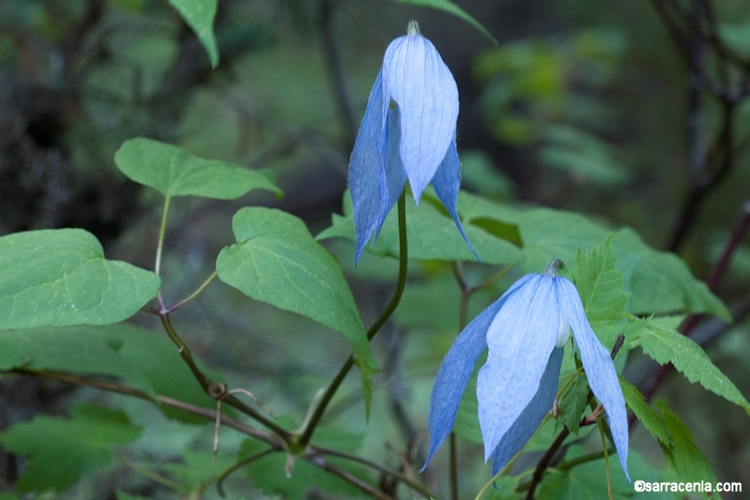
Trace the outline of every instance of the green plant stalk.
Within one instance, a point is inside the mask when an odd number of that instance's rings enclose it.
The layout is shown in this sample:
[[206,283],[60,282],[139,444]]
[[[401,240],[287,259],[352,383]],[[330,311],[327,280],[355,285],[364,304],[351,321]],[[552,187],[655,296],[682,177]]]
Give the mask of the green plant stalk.
[[188,296],[173,305],[167,309],[167,312],[170,313],[183,306],[193,300],[203,292],[217,276],[217,272],[215,269],[214,272],[193,292]]
[[113,453],[114,458],[119,462],[130,469],[139,474],[150,479],[155,482],[172,490],[178,493],[185,493],[182,485],[167,478],[149,469],[129,460],[123,456],[117,453]]
[[216,487],[221,497],[225,497],[223,485],[224,480],[231,474],[238,469],[266,456],[278,450],[274,448],[268,448],[268,449],[261,451],[243,459],[233,464],[221,472],[216,479]]
[[161,264],[162,258],[162,254],[166,232],[166,230],[168,215],[171,198],[170,196],[166,196],[162,216],[157,244],[155,264],[155,274],[160,275]]
[[[398,202],[399,250],[399,273],[396,287],[389,303],[383,312],[368,330],[367,335],[368,341],[374,337],[394,312],[400,302],[405,285],[408,265],[408,251],[406,223],[405,191],[401,192]],[[307,446],[329,403],[354,364],[353,356],[350,356],[330,384],[321,398],[314,412],[308,421],[306,426],[297,439],[298,446],[303,449]]]
[[613,499],[613,495],[611,481],[611,477],[609,467],[607,448],[604,427],[601,419],[597,419],[598,428],[602,444],[604,456],[605,468],[606,480],[607,484],[608,498],[611,500]]
[[232,395],[225,396],[226,388],[223,384],[218,384],[214,382],[203,373],[198,367],[193,358],[190,350],[177,333],[172,324],[168,314],[165,313],[160,315],[163,326],[169,337],[178,348],[179,353],[205,392],[214,399],[221,398],[225,403],[246,414],[273,431],[281,438],[285,441],[289,441],[291,434],[286,430],[251,407],[247,405]]
[[616,453],[615,448],[611,447],[604,450],[590,453],[585,455],[580,456],[575,458],[561,463],[555,466],[555,469],[561,471],[570,469],[578,465],[592,461],[597,460],[604,457],[605,453],[610,454]]
[[424,486],[395,470],[371,461],[363,457],[341,451],[317,447],[311,447],[314,453],[342,458],[365,465],[372,469],[388,475],[398,480],[428,498],[437,498],[437,496]]

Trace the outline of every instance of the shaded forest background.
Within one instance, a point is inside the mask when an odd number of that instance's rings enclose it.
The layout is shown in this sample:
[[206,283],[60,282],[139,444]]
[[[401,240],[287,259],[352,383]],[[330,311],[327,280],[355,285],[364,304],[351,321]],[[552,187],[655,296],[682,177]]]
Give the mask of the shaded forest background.
[[[728,241],[736,241],[728,271],[714,289],[737,317],[733,325],[704,321],[692,336],[746,395],[750,386],[748,312],[750,308],[750,253],[744,233],[750,212],[750,98],[750,15],[744,2],[652,0],[643,2],[575,0],[506,1],[456,0],[500,41],[496,46],[469,24],[443,12],[383,1],[331,0],[220,0],[215,26],[222,60],[214,70],[191,30],[165,0],[7,1],[0,4],[0,234],[41,228],[84,227],[100,238],[107,256],[151,268],[160,214],[155,195],[123,177],[114,166],[113,154],[126,138],[145,136],[177,144],[197,155],[273,171],[286,196],[251,195],[252,202],[280,207],[303,218],[315,235],[330,224],[331,212],[340,213],[349,156],[370,89],[389,41],[405,32],[407,21],[417,19],[424,35],[434,42],[457,80],[461,105],[457,132],[464,188],[507,203],[545,206],[582,212],[616,227],[632,226],[654,247],[679,253],[698,277],[709,281]],[[303,414],[311,394],[330,379],[349,347],[331,342],[323,329],[258,303],[249,306],[227,287],[216,286],[176,319],[201,358],[235,377],[276,410]],[[369,433],[424,447],[426,420],[425,405],[436,367],[457,331],[458,311],[442,307],[430,321],[412,315],[409,305],[431,300],[455,301],[455,292],[439,292],[447,277],[427,264],[417,273],[394,322],[374,346],[379,359],[387,359],[377,385]],[[721,480],[750,482],[750,436],[743,411],[668,374],[657,393],[688,423]],[[220,247],[232,240],[230,218],[248,199],[226,202],[180,199],[173,204],[177,222],[169,228],[166,292],[178,297],[194,288]],[[40,412],[62,415],[74,401],[112,397],[49,382],[7,376],[0,381],[0,426],[4,427]],[[397,263],[368,256],[353,273],[350,244],[333,240],[327,243],[347,271],[365,318],[372,317],[387,298]],[[188,443],[210,438],[182,430],[153,439],[151,452],[168,457]],[[339,401],[334,412],[344,428],[359,426],[364,418],[352,376],[352,398]],[[624,375],[647,392],[658,370],[633,356]],[[14,457],[1,458],[0,488],[11,487],[18,471]],[[636,430],[632,441],[642,449],[656,446]],[[480,448],[466,445],[460,455],[476,461]],[[376,416],[393,415],[398,425],[385,427]],[[410,338],[397,335],[404,325],[417,330]],[[99,491],[91,484],[80,486],[79,492]],[[663,461],[657,448],[648,458]],[[478,478],[488,471],[465,471]]]

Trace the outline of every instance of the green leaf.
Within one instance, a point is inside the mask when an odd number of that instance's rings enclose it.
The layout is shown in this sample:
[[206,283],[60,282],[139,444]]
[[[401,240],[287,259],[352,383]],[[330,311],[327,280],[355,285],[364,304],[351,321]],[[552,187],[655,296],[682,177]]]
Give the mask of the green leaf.
[[212,68],[217,66],[219,59],[219,53],[217,44],[213,29],[213,24],[217,9],[217,0],[169,0],[169,3],[178,11],[185,21],[192,29],[208,54]]
[[496,45],[499,44],[497,40],[484,26],[458,6],[448,0],[394,0],[400,3],[405,3],[420,6],[424,6],[445,11],[467,22],[479,31]]
[[[625,228],[616,232],[612,240],[612,248],[618,269],[623,273],[624,289],[631,293],[625,310],[640,315],[675,313],[712,313],[728,321],[730,317],[725,306],[703,283],[695,278],[685,264],[673,254],[657,251],[649,247],[632,229]],[[462,214],[470,220],[480,213],[491,212],[493,205],[508,223],[518,224],[524,245],[525,261],[520,265],[523,272],[540,272],[552,258],[558,258],[567,263],[574,262],[577,250],[589,250],[598,246],[612,230],[577,213],[541,208],[517,212],[486,201],[470,204],[466,202],[467,194],[461,193],[459,200],[463,209]]]
[[112,456],[111,447],[118,445],[123,445],[136,440],[140,435],[140,428],[133,426],[123,412],[89,404],[80,404],[71,409],[70,420],[37,415],[33,420],[14,425],[0,439],[9,452],[18,453],[28,457],[27,467],[18,482],[18,490],[23,491],[43,492],[51,489],[60,492],[73,486],[82,475],[105,466],[110,463]]
[[585,312],[590,322],[613,320],[620,318],[628,299],[628,295],[623,289],[623,273],[616,268],[616,263],[612,249],[612,234],[601,245],[588,252],[577,250],[575,265],[572,270],[574,281],[581,297]]
[[136,138],[125,141],[115,154],[115,163],[122,173],[135,182],[154,188],[166,196],[196,196],[226,200],[239,198],[251,190],[259,189],[281,194],[280,190],[261,173],[221,161],[201,159],[176,146],[145,138]]
[[298,218],[279,210],[259,207],[249,207],[238,210],[233,219],[233,229],[237,243],[222,249],[217,260],[218,278],[252,298],[310,318],[344,335],[353,344],[355,357],[365,381],[378,372],[357,308],[339,265],[332,255],[313,239],[303,222]]
[[689,338],[673,329],[677,322],[675,318],[658,318],[650,321],[646,326],[632,341],[633,346],[640,346],[644,353],[662,365],[670,363],[692,383],[698,382],[706,389],[723,398],[741,407],[750,415],[750,404],[736,386],[716,367],[702,348]]
[[573,380],[559,397],[559,415],[556,421],[558,429],[563,426],[567,427],[574,435],[578,434],[581,418],[587,403],[589,392],[589,385],[585,376],[582,372],[574,375]]
[[29,328],[45,325],[107,324],[122,321],[134,315],[143,305],[156,296],[161,281],[157,275],[124,262],[106,260],[101,245],[93,235],[81,229],[59,229],[22,232],[0,237],[0,268],[3,272],[0,288],[0,329]]
[[664,401],[657,401],[656,405],[663,414],[664,423],[671,437],[669,446],[661,444],[662,449],[671,469],[677,474],[678,480],[686,482],[705,481],[715,484],[716,478],[707,459],[701,450],[695,445],[692,433],[676,414],[669,409]]
[[[453,221],[442,208],[442,204],[433,197],[432,193],[426,192],[418,208],[412,202],[407,200],[406,207],[407,233],[409,258],[419,260],[468,261],[476,263],[476,258],[462,238]],[[468,222],[464,227],[467,235],[483,262],[489,264],[515,264],[523,260],[522,252],[515,244],[505,238],[498,237],[485,229]],[[374,247],[366,246],[367,251],[377,255],[399,258],[399,244],[397,210],[393,209],[389,214]],[[355,236],[354,225],[351,217],[352,211],[351,198],[348,191],[344,195],[343,207],[345,217],[334,215],[332,226],[320,233],[316,238],[344,237],[354,242]]]
[[647,403],[642,393],[633,385],[620,376],[620,383],[626,404],[633,412],[636,417],[650,434],[662,445],[668,447],[672,439],[661,412],[655,409]]
[[[658,442],[670,467],[676,474],[678,480],[691,482],[708,480],[715,481],[712,470],[704,454],[694,443],[692,434],[684,423],[672,412],[668,409],[666,402],[658,401],[655,408],[648,404],[643,396],[637,388],[621,377],[620,381],[626,403],[644,427]],[[632,475],[638,479],[645,479],[638,476]]]
[[619,269],[625,274],[625,288],[631,292],[627,307],[630,312],[641,315],[656,313],[710,313],[716,315],[729,322],[732,318],[726,307],[708,288],[704,283],[694,278],[692,274],[683,261],[674,254],[654,250],[646,245],[634,230],[627,228],[616,233],[613,243]]
[[524,244],[524,252],[526,259],[523,264],[523,270],[529,272],[541,272],[550,260],[557,257],[567,263],[575,262],[576,254],[579,248],[583,250],[588,250],[600,245],[610,232],[602,226],[593,222],[579,214],[543,208],[538,208],[515,214],[507,214],[507,221],[518,224]]
[[[615,455],[611,454],[608,458],[609,464],[609,472],[603,459],[588,461],[563,470],[553,469],[546,474],[537,492],[540,499],[581,500],[599,500],[603,498],[608,498],[607,473],[610,475],[613,498],[628,498],[637,496],[632,485],[628,483]],[[631,477],[651,482],[657,482],[663,480],[661,472],[649,464],[640,454],[632,450],[629,454],[629,469]],[[565,468],[565,463],[586,455],[584,449],[580,446],[572,446],[564,461],[559,465]],[[667,495],[660,496],[650,493],[643,495],[643,498],[656,499],[663,499],[674,498]]]

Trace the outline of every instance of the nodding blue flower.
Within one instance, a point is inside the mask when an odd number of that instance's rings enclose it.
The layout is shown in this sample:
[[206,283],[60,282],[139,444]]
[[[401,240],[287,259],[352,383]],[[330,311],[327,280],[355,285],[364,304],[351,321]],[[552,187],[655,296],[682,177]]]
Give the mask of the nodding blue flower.
[[487,363],[480,369],[477,382],[478,416],[484,443],[485,462],[492,458],[492,474],[496,474],[527,442],[552,408],[557,391],[564,346],[572,331],[591,390],[605,409],[614,443],[626,477],[630,480],[627,468],[628,442],[628,425],[624,400],[616,371],[610,353],[599,341],[588,322],[580,297],[573,283],[556,273],[562,261],[552,260],[544,274],[529,274],[518,280],[495,302],[472,321],[457,338],[442,363],[432,392],[429,416],[430,446],[427,463],[451,432],[464,390],[480,354],[488,347]]
[[406,35],[393,40],[386,50],[382,66],[371,91],[363,120],[350,158],[349,185],[353,202],[356,243],[355,263],[359,260],[363,248],[372,235],[374,243],[387,216],[400,195],[408,178],[414,199],[417,204],[425,188],[432,182],[438,196],[453,219],[470,248],[474,251],[465,234],[458,217],[456,204],[460,180],[460,166],[456,146],[456,124],[459,108],[457,85],[450,71],[431,42],[422,36],[415,21],[410,21]]

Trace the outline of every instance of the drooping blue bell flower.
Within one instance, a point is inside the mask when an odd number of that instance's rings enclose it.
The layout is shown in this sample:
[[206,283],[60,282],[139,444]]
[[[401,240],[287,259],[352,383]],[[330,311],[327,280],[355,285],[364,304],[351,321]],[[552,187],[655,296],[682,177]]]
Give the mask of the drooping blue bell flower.
[[429,416],[430,447],[427,463],[451,432],[463,393],[477,360],[486,347],[488,351],[486,364],[480,369],[477,382],[478,416],[484,443],[485,462],[492,458],[492,474],[496,474],[527,442],[552,408],[557,391],[564,345],[572,332],[591,390],[605,409],[616,450],[627,479],[628,429],[624,399],[610,353],[599,341],[588,322],[580,297],[573,283],[556,273],[562,261],[553,260],[544,274],[529,274],[518,280],[495,302],[472,321],[457,338],[445,357],[433,388]]
[[456,123],[459,109],[458,94],[455,80],[432,43],[421,35],[416,21],[410,21],[406,35],[393,40],[386,51],[381,69],[370,94],[365,114],[350,158],[349,185],[353,203],[356,238],[355,264],[359,259],[364,247],[373,235],[374,243],[387,216],[400,195],[408,178],[416,204],[429,183],[433,183],[437,195],[455,222],[462,236],[473,251],[459,220],[456,205],[460,179],[460,166],[456,146]]

